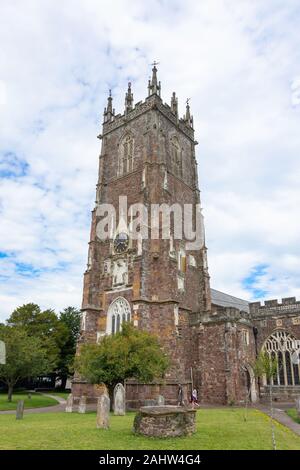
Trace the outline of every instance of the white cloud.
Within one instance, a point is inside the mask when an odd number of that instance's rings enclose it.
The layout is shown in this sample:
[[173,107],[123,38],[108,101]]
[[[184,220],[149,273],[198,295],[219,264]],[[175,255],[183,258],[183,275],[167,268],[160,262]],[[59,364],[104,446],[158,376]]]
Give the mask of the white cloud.
[[[271,296],[299,295],[299,191],[300,164],[299,103],[299,4],[297,0],[280,1],[236,0],[170,1],[140,1],[68,0],[61,2],[29,0],[25,3],[17,0],[1,5],[0,96],[0,171],[5,177],[0,186],[0,252],[8,253],[9,258],[0,258],[1,301],[0,318],[5,318],[14,307],[28,301],[36,301],[46,307],[64,308],[67,304],[80,304],[83,271],[85,267],[91,210],[93,205],[100,145],[97,140],[108,88],[112,88],[117,113],[122,110],[127,80],[132,80],[135,101],[144,100],[151,61],[158,59],[163,98],[168,102],[174,89],[178,95],[182,114],[186,97],[191,97],[197,135],[200,184],[205,215],[210,271],[213,286],[244,297],[254,295],[243,282],[257,265],[269,266],[256,280],[257,288]],[[24,263],[40,273],[34,278],[19,270]],[[7,151],[14,155],[13,164],[7,164]]]

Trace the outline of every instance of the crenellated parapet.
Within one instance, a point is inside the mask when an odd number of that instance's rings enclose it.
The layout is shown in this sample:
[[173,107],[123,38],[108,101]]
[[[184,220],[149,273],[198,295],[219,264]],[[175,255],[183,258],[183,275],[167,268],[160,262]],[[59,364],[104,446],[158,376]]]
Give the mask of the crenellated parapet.
[[249,313],[234,307],[229,307],[215,306],[211,312],[199,313],[190,313],[190,325],[194,326],[198,324],[208,324],[229,322],[234,323],[238,323],[246,325],[251,326],[251,319]]
[[250,313],[252,317],[259,317],[263,316],[274,315],[291,314],[300,313],[300,300],[296,301],[296,297],[288,297],[286,298],[282,298],[280,303],[280,301],[276,299],[270,300],[265,300],[263,304],[263,302],[253,302],[249,303]]

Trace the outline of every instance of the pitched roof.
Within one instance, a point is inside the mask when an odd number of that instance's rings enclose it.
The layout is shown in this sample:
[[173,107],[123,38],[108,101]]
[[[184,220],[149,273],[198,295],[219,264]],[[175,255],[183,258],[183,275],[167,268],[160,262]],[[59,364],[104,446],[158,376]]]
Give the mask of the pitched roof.
[[249,302],[245,300],[238,298],[214,289],[211,289],[211,299],[212,303],[219,306],[228,307],[232,307],[237,308],[242,311],[248,312],[249,314]]

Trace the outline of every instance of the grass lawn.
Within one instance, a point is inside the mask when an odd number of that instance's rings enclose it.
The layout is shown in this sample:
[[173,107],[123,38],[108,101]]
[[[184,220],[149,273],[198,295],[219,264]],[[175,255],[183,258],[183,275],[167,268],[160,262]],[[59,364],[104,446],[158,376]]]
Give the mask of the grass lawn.
[[292,408],[287,410],[287,414],[296,422],[300,424],[300,417],[299,419],[298,414],[296,408]]
[[0,393],[0,411],[15,410],[17,406],[17,402],[20,400],[25,400],[25,408],[37,408],[55,405],[59,404],[57,401],[49,397],[44,396],[38,393],[31,393],[31,399],[28,398],[28,394],[25,392],[15,392],[12,398],[12,402],[7,402],[7,393]]
[[[243,418],[244,413],[242,409],[233,408],[231,409],[202,409],[197,412],[197,431],[192,437],[165,439],[149,438],[141,436],[135,436],[132,432],[134,413],[129,413],[125,416],[111,416],[111,428],[107,430],[96,429],[96,417],[95,413],[80,414],[76,413],[65,413],[31,414],[25,415],[23,420],[17,421],[13,415],[0,415],[0,424],[1,432],[0,449],[86,449],[107,450],[118,449],[123,450],[142,449],[147,450],[158,449],[169,450],[238,449],[271,449],[271,434],[268,416],[256,410],[249,410],[247,423]],[[300,438],[283,426],[277,423],[275,424],[277,445],[279,449],[300,449]]]

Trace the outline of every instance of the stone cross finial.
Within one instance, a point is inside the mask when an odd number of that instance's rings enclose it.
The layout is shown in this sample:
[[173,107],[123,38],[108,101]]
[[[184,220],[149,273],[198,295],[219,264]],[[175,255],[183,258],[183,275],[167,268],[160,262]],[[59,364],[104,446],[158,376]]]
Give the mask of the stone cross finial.
[[178,116],[178,100],[176,96],[176,94],[174,91],[171,98],[171,109],[173,113],[177,116]]
[[186,103],[186,113],[184,119],[189,126],[192,127],[193,127],[193,117],[191,115],[190,110],[190,106],[189,101],[190,103],[190,98],[187,98]]
[[132,111],[133,105],[133,95],[131,89],[131,82],[129,82],[128,85],[128,90],[125,96],[125,114],[127,114],[131,109]]
[[152,77],[150,81],[149,79],[148,86],[148,96],[150,96],[153,94],[158,94],[158,96],[160,96],[161,90],[161,86],[160,82],[157,81],[157,69],[156,65],[160,64],[158,63],[160,62],[154,61],[151,65],[153,66],[152,71]]
[[111,89],[109,89],[109,94],[108,99],[107,106],[104,110],[104,122],[111,122],[114,114],[114,110],[112,107],[112,100],[113,100],[112,96]]

